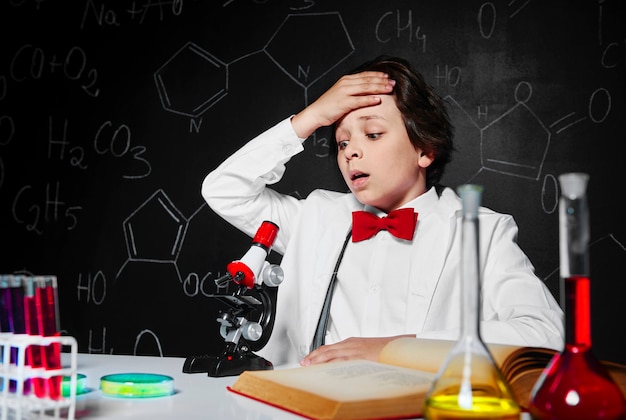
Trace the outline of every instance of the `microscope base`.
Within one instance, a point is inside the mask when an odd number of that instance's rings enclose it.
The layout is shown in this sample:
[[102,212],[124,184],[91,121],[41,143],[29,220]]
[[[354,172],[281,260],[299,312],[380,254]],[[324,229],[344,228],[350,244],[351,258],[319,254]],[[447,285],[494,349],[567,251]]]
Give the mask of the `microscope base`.
[[252,353],[246,353],[242,354],[234,352],[225,352],[218,356],[211,356],[209,355],[188,357],[185,361],[183,368],[183,373],[208,373],[208,376],[213,377],[237,376],[246,370],[273,370],[272,363],[261,357]]

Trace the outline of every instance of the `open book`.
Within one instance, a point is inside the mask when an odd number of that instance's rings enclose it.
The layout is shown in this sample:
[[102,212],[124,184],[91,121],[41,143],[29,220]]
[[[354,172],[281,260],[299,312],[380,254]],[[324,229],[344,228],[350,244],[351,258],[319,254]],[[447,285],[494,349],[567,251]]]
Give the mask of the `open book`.
[[[389,343],[381,352],[378,362],[361,360],[341,361],[324,364],[265,371],[244,371],[228,390],[312,419],[412,418],[421,416],[425,399],[437,372],[454,345],[453,341],[400,338]],[[528,406],[532,387],[554,354],[554,350],[542,348],[512,346],[496,344],[486,344],[509,384],[518,402],[525,410]],[[608,362],[603,362],[612,376],[621,388],[626,398],[626,366]]]
[[[486,343],[490,352],[503,375],[509,384],[518,403],[523,409],[527,409],[530,401],[532,388],[542,372],[557,351],[551,349],[535,347],[523,347],[509,345]],[[435,372],[444,362],[454,343],[453,341],[416,339],[412,338],[400,338],[393,341],[383,348],[379,357],[379,362],[421,370]],[[605,367],[614,380],[620,387],[626,398],[626,366],[611,362],[603,361]]]

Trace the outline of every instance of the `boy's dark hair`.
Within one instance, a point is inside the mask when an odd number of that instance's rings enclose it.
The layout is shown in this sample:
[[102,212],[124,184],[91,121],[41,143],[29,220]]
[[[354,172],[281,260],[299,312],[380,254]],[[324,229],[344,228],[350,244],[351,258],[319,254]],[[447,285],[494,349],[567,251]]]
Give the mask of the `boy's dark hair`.
[[[450,122],[444,102],[431,86],[427,84],[420,73],[412,67],[408,61],[402,58],[386,56],[380,56],[363,64],[347,74],[354,74],[366,71],[379,71],[387,73],[391,79],[396,81],[392,94],[395,98],[396,105],[401,113],[408,135],[414,147],[419,148],[433,157],[433,161],[426,171],[426,186],[430,187],[439,183],[446,166],[451,160],[454,149],[453,140],[453,128]],[[338,151],[335,139],[330,144],[332,156],[336,156]],[[333,137],[335,130],[333,125]]]

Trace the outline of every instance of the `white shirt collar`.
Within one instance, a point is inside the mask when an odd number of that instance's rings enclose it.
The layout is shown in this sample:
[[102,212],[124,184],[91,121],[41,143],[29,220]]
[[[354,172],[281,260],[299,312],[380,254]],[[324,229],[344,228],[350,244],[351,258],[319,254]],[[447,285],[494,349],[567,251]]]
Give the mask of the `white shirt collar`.
[[[432,186],[429,190],[412,200],[399,207],[402,208],[413,208],[418,214],[422,214],[426,215],[437,203],[439,198],[435,188]],[[375,214],[381,217],[387,214],[386,213],[374,207],[369,205],[365,205],[364,210]]]

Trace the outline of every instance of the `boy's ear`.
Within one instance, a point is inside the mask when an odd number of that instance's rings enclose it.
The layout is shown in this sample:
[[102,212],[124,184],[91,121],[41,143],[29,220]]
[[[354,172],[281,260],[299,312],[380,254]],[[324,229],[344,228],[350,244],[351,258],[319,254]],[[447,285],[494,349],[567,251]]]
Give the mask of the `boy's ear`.
[[434,161],[434,157],[433,153],[427,153],[423,151],[419,150],[418,153],[419,151],[418,165],[423,168],[427,168]]

